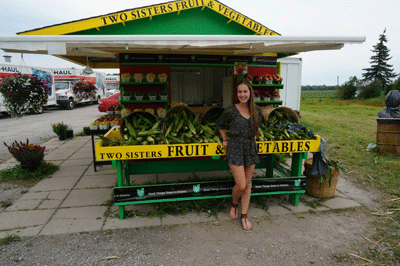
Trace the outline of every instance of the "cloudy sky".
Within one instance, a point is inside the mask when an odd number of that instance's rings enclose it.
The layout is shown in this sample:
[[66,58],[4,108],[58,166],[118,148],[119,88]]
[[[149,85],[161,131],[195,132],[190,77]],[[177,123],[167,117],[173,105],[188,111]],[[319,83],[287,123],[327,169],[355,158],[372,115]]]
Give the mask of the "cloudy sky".
[[[383,33],[385,27],[388,41],[387,45],[393,58],[388,63],[393,65],[395,73],[400,73],[400,23],[399,15],[400,0],[281,0],[277,1],[267,0],[220,0],[224,4],[247,16],[284,36],[365,36],[366,40],[363,44],[346,45],[340,50],[307,52],[299,55],[303,60],[303,66],[302,85],[331,85],[342,84],[352,76],[362,77],[363,69],[370,66],[369,62],[372,55],[371,49],[378,41],[379,35]],[[21,0],[14,0],[10,1],[1,1],[0,18],[0,36],[12,36],[19,32],[37,28],[105,14],[122,10],[166,2],[162,0],[122,0],[108,1],[102,0],[92,1],[72,0],[64,1],[42,0],[31,1]],[[81,67],[69,62],[51,56],[24,54],[24,61],[27,66],[50,67]],[[10,54],[14,64],[22,64],[20,54]],[[5,53],[0,50],[0,62],[4,62],[2,57]],[[116,72],[111,70],[99,70],[108,73]]]

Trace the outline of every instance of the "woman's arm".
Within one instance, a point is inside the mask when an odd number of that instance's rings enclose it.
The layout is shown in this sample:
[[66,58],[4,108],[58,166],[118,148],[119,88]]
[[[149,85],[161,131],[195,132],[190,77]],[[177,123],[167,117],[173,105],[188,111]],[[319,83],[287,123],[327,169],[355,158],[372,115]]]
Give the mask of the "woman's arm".
[[222,141],[224,149],[228,148],[227,147],[228,141],[229,140],[227,136],[226,131],[222,129],[219,130],[222,137]]

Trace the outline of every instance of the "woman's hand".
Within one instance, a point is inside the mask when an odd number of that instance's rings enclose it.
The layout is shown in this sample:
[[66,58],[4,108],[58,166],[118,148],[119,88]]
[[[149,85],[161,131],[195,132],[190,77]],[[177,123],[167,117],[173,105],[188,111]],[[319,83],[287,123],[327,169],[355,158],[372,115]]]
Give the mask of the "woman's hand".
[[222,145],[223,143],[223,147],[226,151],[227,148],[228,142],[228,140],[223,140]]

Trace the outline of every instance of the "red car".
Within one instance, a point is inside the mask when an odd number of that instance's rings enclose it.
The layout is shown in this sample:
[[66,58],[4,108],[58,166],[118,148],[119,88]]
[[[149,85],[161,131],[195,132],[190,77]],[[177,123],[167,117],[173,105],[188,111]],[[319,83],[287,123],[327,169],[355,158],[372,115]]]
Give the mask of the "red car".
[[109,106],[118,105],[120,104],[120,97],[121,99],[120,93],[116,93],[106,98],[100,100],[100,102],[98,106],[98,110],[101,112],[107,112],[107,109]]

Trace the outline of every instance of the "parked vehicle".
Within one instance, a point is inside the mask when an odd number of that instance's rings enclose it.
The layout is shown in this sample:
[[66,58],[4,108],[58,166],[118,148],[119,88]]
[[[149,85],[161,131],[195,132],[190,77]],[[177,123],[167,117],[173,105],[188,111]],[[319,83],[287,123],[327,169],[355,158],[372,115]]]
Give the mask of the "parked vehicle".
[[[77,104],[88,102],[98,103],[101,99],[105,97],[105,74],[96,72],[89,75],[84,75],[81,70],[73,68],[64,68],[62,69],[54,69],[53,72],[55,81],[56,99],[59,106],[65,107],[69,110],[74,109]],[[85,81],[90,82],[97,87],[96,100],[94,101],[87,99],[78,100],[72,92],[72,88],[77,81]]]
[[119,75],[105,76],[106,95],[107,97],[112,95],[120,91],[119,89],[119,85],[120,79]]
[[101,112],[107,112],[107,108],[110,106],[117,105],[121,104],[120,103],[121,94],[118,92],[104,99],[102,99],[101,98],[100,103],[98,106],[98,110]]

